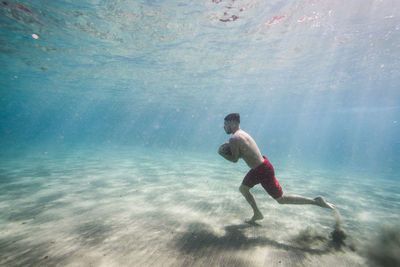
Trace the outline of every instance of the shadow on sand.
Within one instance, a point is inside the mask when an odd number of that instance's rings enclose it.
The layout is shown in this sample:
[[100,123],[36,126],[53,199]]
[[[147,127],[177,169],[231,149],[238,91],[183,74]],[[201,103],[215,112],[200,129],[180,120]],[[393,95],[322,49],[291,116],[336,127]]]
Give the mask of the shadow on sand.
[[309,231],[303,231],[293,240],[293,244],[287,244],[276,241],[261,234],[255,237],[247,237],[244,233],[245,229],[254,227],[258,228],[262,226],[258,225],[242,224],[225,226],[225,234],[222,236],[216,235],[208,225],[201,223],[194,223],[188,226],[188,230],[177,237],[175,241],[175,245],[181,252],[191,254],[203,254],[207,251],[212,251],[215,253],[231,250],[246,250],[258,246],[268,246],[300,254],[309,253],[309,254],[320,255],[330,253],[335,247],[331,239],[314,233]]

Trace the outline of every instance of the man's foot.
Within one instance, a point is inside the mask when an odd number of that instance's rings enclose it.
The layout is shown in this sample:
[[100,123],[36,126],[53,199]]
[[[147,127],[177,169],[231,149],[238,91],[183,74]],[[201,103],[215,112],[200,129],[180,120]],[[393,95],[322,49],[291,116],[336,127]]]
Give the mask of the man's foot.
[[245,221],[245,222],[251,224],[256,222],[254,221],[261,220],[265,217],[260,213],[255,213],[251,219]]
[[325,201],[325,199],[320,196],[319,196],[315,198],[314,199],[315,203],[319,206],[324,208],[328,208],[334,210],[335,208],[336,207],[332,204]]

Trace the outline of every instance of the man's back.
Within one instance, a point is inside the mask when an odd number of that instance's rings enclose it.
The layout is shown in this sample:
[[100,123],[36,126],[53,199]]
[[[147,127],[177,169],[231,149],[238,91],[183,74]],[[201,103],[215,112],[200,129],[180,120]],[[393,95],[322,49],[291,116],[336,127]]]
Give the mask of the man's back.
[[229,142],[231,146],[238,146],[239,150],[239,157],[243,158],[243,159],[247,164],[250,168],[254,169],[255,168],[264,162],[264,159],[256,143],[251,136],[244,131],[240,129],[234,133],[230,139],[230,142]]

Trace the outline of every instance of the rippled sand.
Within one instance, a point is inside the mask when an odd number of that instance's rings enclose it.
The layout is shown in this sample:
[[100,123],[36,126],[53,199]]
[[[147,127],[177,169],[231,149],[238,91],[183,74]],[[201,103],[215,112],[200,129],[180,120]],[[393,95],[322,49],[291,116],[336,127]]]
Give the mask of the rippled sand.
[[336,220],[331,211],[314,206],[281,206],[265,193],[260,185],[252,190],[265,218],[259,225],[252,226],[244,223],[244,219],[251,217],[251,211],[238,189],[247,168],[243,162],[233,164],[225,161],[216,154],[204,154],[143,150],[130,152],[104,151],[81,151],[71,154],[38,153],[12,158],[3,157],[0,167],[0,266],[7,266],[351,266],[364,266],[371,263],[368,249],[379,237],[383,222],[389,226],[395,226],[399,218],[400,191],[398,182],[385,181],[383,177],[358,177],[333,171],[288,169],[275,165],[277,177],[285,192],[311,196],[321,195],[338,207],[343,216],[343,225],[348,237],[339,249],[330,236]]

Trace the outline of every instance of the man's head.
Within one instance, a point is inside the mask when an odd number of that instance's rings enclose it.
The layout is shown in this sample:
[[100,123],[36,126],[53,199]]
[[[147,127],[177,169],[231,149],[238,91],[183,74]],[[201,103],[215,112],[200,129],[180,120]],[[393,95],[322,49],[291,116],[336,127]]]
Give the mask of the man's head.
[[227,134],[229,134],[233,133],[239,129],[240,121],[240,117],[239,113],[230,113],[232,114],[228,114],[224,119],[224,128]]

